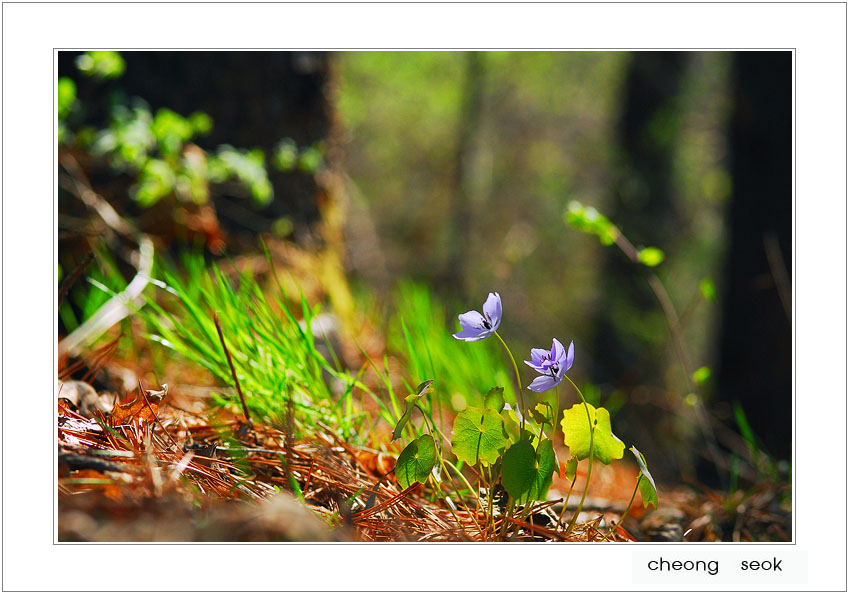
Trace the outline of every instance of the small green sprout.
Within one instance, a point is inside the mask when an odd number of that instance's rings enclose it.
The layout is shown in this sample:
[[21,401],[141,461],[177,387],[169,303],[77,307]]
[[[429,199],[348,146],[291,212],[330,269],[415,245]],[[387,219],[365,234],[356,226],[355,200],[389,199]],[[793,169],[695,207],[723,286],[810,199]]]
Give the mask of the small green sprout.
[[417,393],[409,395],[405,398],[406,408],[403,414],[396,424],[392,436],[393,441],[401,437],[402,431],[409,420],[413,411],[417,406],[422,397],[426,394],[434,380],[429,380],[420,384],[417,388]]
[[646,247],[639,250],[638,254],[638,258],[640,262],[649,267],[655,267],[662,263],[665,258],[664,252],[658,248],[654,247]]

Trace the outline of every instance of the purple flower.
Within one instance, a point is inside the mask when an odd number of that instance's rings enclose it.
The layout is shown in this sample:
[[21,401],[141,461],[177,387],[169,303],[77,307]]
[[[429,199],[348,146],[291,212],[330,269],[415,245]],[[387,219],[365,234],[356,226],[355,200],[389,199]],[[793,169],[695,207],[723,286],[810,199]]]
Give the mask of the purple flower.
[[452,335],[457,339],[468,341],[476,341],[484,339],[493,334],[499,327],[502,315],[502,307],[500,295],[496,292],[490,292],[482,308],[483,315],[476,311],[469,311],[458,316],[462,330]]
[[574,360],[574,343],[571,342],[567,353],[563,346],[557,339],[553,339],[552,347],[550,352],[544,349],[535,348],[531,350],[532,361],[523,361],[542,375],[536,378],[527,388],[533,391],[543,392],[553,388],[561,382],[566,372],[572,367]]

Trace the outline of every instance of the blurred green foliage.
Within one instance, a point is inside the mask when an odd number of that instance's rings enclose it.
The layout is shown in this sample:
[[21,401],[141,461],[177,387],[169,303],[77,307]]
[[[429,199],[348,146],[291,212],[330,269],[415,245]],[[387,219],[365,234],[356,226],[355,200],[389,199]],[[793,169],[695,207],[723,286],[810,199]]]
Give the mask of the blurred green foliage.
[[[88,151],[95,159],[104,159],[113,170],[130,175],[135,180],[129,192],[140,206],[149,207],[172,194],[180,202],[206,203],[210,195],[210,184],[223,184],[231,181],[241,188],[260,206],[266,205],[274,198],[273,188],[268,176],[266,155],[259,149],[238,149],[228,145],[221,145],[213,152],[204,152],[193,143],[197,138],[212,132],[214,122],[208,114],[197,111],[185,116],[167,108],[159,108],[154,114],[143,98],[126,98],[120,93],[111,95],[107,126],[101,129],[81,125],[75,111],[83,112],[85,107],[78,104],[76,86],[72,78],[62,77],[58,83],[58,139],[60,146],[75,147]],[[124,61],[117,52],[86,52],[78,57],[76,64],[81,72],[99,80],[120,78],[124,71]],[[298,163],[303,170],[314,172],[322,165],[324,146],[311,146],[300,151],[290,138],[287,145],[290,154],[288,164],[278,153],[271,162],[280,170],[290,169]]]
[[77,66],[80,71],[89,76],[102,79],[118,78],[125,72],[125,63],[119,52],[111,51],[89,51],[80,55],[77,59]]

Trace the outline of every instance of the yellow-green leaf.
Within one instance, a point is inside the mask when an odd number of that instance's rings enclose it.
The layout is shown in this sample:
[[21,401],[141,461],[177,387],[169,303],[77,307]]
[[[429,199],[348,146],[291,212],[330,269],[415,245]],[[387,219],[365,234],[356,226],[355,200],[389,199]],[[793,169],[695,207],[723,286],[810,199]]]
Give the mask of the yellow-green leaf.
[[[608,464],[613,460],[622,458],[625,446],[623,442],[612,433],[609,411],[602,407],[596,408],[589,404],[579,403],[564,411],[561,423],[564,434],[564,442],[570,449],[571,454],[578,459],[589,458],[591,436],[590,423],[595,427],[592,439],[594,457],[603,463]],[[589,422],[587,415],[589,409]]]

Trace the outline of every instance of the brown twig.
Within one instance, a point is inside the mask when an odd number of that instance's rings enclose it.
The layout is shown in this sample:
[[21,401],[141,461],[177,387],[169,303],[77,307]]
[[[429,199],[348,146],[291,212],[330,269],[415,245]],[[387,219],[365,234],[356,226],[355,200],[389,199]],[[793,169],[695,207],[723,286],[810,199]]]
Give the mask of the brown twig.
[[235,368],[232,362],[231,356],[225,342],[223,332],[218,313],[216,310],[213,314],[214,322],[218,333],[221,344],[226,356],[227,361],[229,365],[241,403],[246,420],[252,431],[253,429],[253,424],[250,415],[236,372]]

